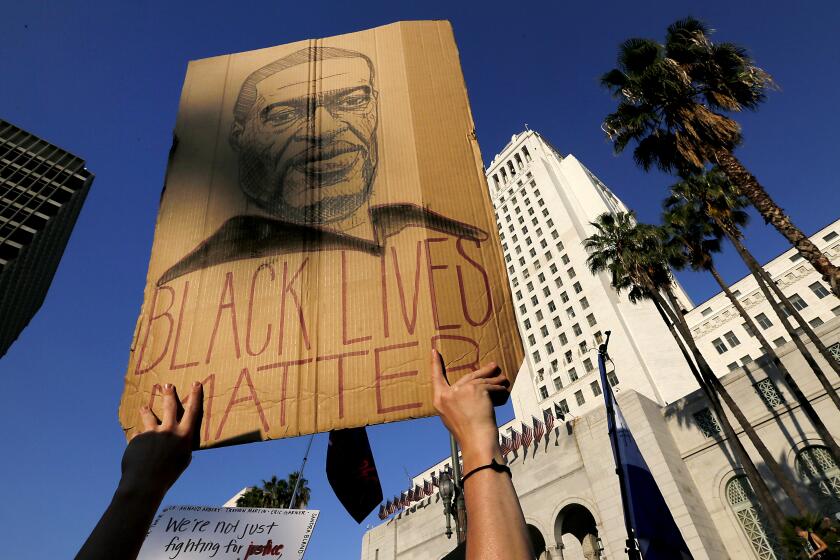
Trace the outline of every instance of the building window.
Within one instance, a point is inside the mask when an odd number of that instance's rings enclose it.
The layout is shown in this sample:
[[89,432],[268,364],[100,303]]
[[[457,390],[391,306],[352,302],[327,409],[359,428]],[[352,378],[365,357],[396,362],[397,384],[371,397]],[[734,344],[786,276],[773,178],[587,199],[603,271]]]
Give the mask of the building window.
[[586,297],[582,297],[579,303],[582,309],[585,310],[589,308],[589,303]]
[[543,272],[538,275],[538,279],[541,283],[545,282],[546,278]]
[[559,338],[561,345],[565,345],[568,343],[568,339],[565,333],[560,333]]
[[538,304],[538,300],[536,296],[532,296],[530,302],[531,300],[532,305],[536,305]]
[[588,349],[587,346],[587,341],[583,341],[579,343],[579,350],[581,354],[582,354],[586,353]]
[[575,368],[572,368],[568,370],[568,374],[571,382],[574,382],[578,380],[578,375]]
[[613,371],[609,371],[606,375],[608,382],[611,387],[614,387],[618,385],[619,381],[617,374]]
[[565,398],[558,403],[558,407],[564,414],[568,414],[570,413],[570,409],[566,400]]
[[796,253],[790,257],[789,260],[792,262],[796,262],[804,257],[799,253]]
[[557,328],[561,327],[562,325],[561,321],[559,317],[555,316],[553,319],[554,326]]
[[540,242],[540,246],[541,248],[545,248],[547,247],[547,243],[545,239],[541,239]]
[[753,361],[750,355],[746,355],[741,358],[741,364],[745,366]]
[[551,366],[552,372],[557,372],[558,370],[558,359],[557,361],[556,359],[551,361]]
[[534,351],[532,354],[532,355],[534,362],[539,362],[541,358],[540,359],[540,355],[539,351]]
[[604,340],[603,336],[601,332],[602,331],[597,331],[594,335],[595,340],[597,344],[602,344]]
[[[549,218],[546,223],[547,223],[548,227],[553,227],[554,225],[553,220]],[[563,246],[562,242],[558,242],[558,246],[557,244],[558,249],[562,251],[563,250]]]
[[570,307],[566,309],[566,312],[569,319],[573,319],[575,316],[575,312],[573,308],[571,307]]
[[520,314],[525,314],[526,312],[526,308],[524,304],[523,304],[519,306]]
[[553,343],[550,341],[546,343],[545,347],[548,354],[552,354],[554,351]]
[[526,330],[531,328],[531,323],[529,319],[525,319],[524,322],[524,326]]
[[712,313],[712,309],[710,307],[705,307],[701,312],[701,314],[704,318]]
[[515,294],[517,301],[521,300],[523,296],[521,291],[519,290],[517,290]]
[[785,344],[786,340],[784,337],[780,337],[776,339],[773,342],[776,347],[779,347]]
[[566,351],[564,356],[565,360],[565,364],[566,362],[568,364],[572,362],[572,351],[570,350],[568,351]]
[[556,230],[552,230],[551,233],[551,235],[553,239],[557,239],[559,236],[558,232]]
[[806,481],[814,496],[818,498],[824,512],[837,511],[840,507],[840,470],[836,462],[826,447],[820,445],[806,447],[798,453],[795,463],[799,476]]
[[742,326],[746,333],[751,337],[755,337],[755,334],[752,329],[747,323],[743,323]]
[[582,334],[582,330],[579,325],[579,324],[576,323],[572,326],[575,336],[579,336]]
[[548,331],[547,327],[543,325],[543,326],[540,327],[540,332],[543,337],[548,336]]
[[832,231],[823,237],[823,241],[829,242],[837,238],[838,237],[838,233]]
[[730,372],[733,371],[737,370],[738,368],[739,367],[737,362],[733,362],[729,364],[728,363],[727,367]]
[[556,311],[556,306],[553,301],[549,301],[548,303],[548,307],[549,311],[553,312]]
[[821,299],[831,294],[829,292],[821,282],[815,282],[808,286],[816,296]]
[[773,408],[781,404],[785,403],[785,400],[774,383],[770,378],[766,378],[754,384],[754,387],[756,391],[768,407]]
[[575,391],[575,395],[576,401],[579,407],[585,403],[585,399],[583,394],[581,390]]
[[529,292],[533,292],[534,287],[533,283],[529,281],[526,285],[526,287]]
[[568,256],[565,254],[564,253],[561,257],[561,260],[563,264],[569,264],[570,260]]
[[800,311],[808,307],[808,304],[797,294],[792,294],[789,298],[789,300],[795,309]]
[[738,521],[758,558],[762,560],[777,560],[782,557],[778,550],[778,545],[774,536],[770,530],[766,518],[757,505],[752,488],[745,474],[733,478],[728,482],[725,489],[726,497],[731,509]]
[[717,338],[712,341],[713,346],[719,354],[723,354],[727,351],[727,347],[726,346],[720,338]]
[[591,314],[591,313],[586,316],[589,326],[593,326],[596,324],[596,320],[593,314]]
[[562,390],[563,386],[562,381],[560,377],[554,377],[553,380],[554,386],[556,391]]
[[721,433],[721,429],[717,420],[709,408],[705,408],[693,414],[693,417],[698,428],[705,437],[710,438]]
[[[556,264],[551,264],[550,267],[550,271],[552,274],[556,274],[558,270]],[[554,280],[556,282],[558,286],[562,286],[562,282],[559,278]]]
[[587,373],[591,372],[595,369],[594,368],[593,364],[590,358],[586,358],[583,362],[585,369]]
[[761,327],[761,328],[765,330],[771,327],[774,324],[770,320],[764,313],[759,313],[755,318],[757,322]]
[[574,291],[579,294],[580,293],[582,292],[582,288],[579,282],[575,282],[573,286]]
[[534,345],[535,343],[535,338],[533,334],[529,335],[528,334],[528,339],[529,345]]
[[538,321],[542,321],[544,316],[542,310],[537,310],[536,313],[536,317]]
[[811,327],[815,328],[823,324],[823,320],[819,317],[817,317],[808,322]]
[[568,302],[570,298],[569,297],[566,292],[562,292],[560,295],[561,301],[564,303]]
[[736,336],[732,331],[728,331],[723,335],[726,341],[730,347],[734,347],[739,346],[740,342]]
[[546,286],[543,287],[543,292],[544,296],[548,297],[550,295],[550,291],[548,287]]
[[569,268],[567,271],[567,273],[570,278],[574,278],[576,275],[576,273],[574,269],[573,268]]
[[590,384],[594,398],[602,394],[601,388],[599,382],[597,380],[592,382]]
[[548,391],[546,387],[544,386],[540,386],[539,389],[540,396],[543,400],[548,398]]
[[530,248],[532,249],[529,249],[529,254],[532,258],[536,256],[536,252],[534,248]]

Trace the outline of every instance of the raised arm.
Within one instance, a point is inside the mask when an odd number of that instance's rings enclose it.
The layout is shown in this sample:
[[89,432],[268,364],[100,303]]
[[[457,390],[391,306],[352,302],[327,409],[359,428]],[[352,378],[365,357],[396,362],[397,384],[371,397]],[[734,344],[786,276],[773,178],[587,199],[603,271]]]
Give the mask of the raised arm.
[[431,367],[435,406],[444,424],[454,436],[461,447],[465,476],[473,472],[465,482],[465,497],[468,520],[467,527],[467,560],[533,560],[534,556],[530,543],[523,514],[510,475],[490,468],[474,470],[494,462],[505,465],[498,443],[498,430],[490,394],[508,390],[508,382],[495,363],[490,363],[463,377],[450,387],[444,375],[444,366],[441,356],[433,349]]
[[202,414],[203,387],[195,382],[183,408],[174,386],[167,384],[163,386],[163,417],[161,421],[148,407],[142,407],[143,431],[134,437],[127,447],[122,460],[122,475],[117,489],[108,508],[76,557],[77,560],[132,560],[136,559],[154,516],[166,493],[190,463],[192,450],[197,443]]

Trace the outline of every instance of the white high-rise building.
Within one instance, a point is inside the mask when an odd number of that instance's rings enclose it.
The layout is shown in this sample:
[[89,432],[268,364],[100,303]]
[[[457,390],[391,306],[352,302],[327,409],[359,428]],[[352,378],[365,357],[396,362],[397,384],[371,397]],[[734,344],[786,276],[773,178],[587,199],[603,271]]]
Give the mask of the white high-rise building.
[[[487,175],[526,356],[512,396],[517,417],[525,418],[556,403],[575,417],[603,404],[597,370],[597,347],[604,339],[606,331],[612,331],[609,352],[617,367],[610,374],[610,382],[618,389],[628,387],[663,405],[691,392],[697,386],[671,336],[652,303],[633,304],[611,288],[608,274],[590,275],[582,242],[595,231],[589,223],[605,212],[629,211],[623,203],[592,173],[572,155],[563,156],[539,134],[529,130],[516,135],[488,167]],[[676,291],[686,309],[693,306],[679,285]]]
[[[562,156],[535,131],[517,134],[490,165],[487,173],[526,355],[511,394],[515,418],[499,428],[501,434],[533,428],[534,440],[525,446],[524,437],[506,456],[534,550],[540,560],[599,560],[625,557],[625,527],[597,368],[596,344],[611,330],[610,353],[616,365],[607,370],[624,417],[691,552],[697,560],[781,560],[783,554],[715,416],[654,306],[646,302],[634,306],[611,289],[608,276],[589,274],[582,242],[594,229],[588,223],[604,212],[628,211],[609,189],[571,155]],[[722,293],[695,307],[678,285],[676,290],[699,347],[768,450],[794,482],[810,510],[830,515],[840,511],[840,467],[796,401],[779,368],[761,357],[756,342]],[[415,560],[446,557],[456,543],[446,538],[442,496],[430,483],[448,469],[449,457],[414,477],[411,487],[428,490],[401,502],[388,520],[365,533],[361,553],[362,560]],[[821,368],[830,373],[828,360],[840,360],[840,307],[815,272],[790,250],[764,266],[830,350],[828,358],[818,354],[810,341],[805,342]],[[731,287],[777,349],[778,355],[830,432],[840,434],[840,415],[749,276]],[[796,512],[765,463],[759,462],[751,444],[737,426],[738,435],[787,516]],[[810,237],[834,262],[840,262],[840,219]],[[567,412],[560,418],[543,415],[557,403]],[[840,390],[840,379],[830,376],[834,391]]]

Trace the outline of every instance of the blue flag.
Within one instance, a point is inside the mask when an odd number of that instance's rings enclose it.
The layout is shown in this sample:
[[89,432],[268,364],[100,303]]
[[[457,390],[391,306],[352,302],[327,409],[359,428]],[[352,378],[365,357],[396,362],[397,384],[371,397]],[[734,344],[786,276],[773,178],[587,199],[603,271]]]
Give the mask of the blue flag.
[[607,380],[603,359],[599,354],[599,366],[604,398],[608,410],[612,407],[615,414],[615,423],[608,413],[609,431],[617,435],[612,440],[614,456],[617,467],[623,471],[626,489],[627,499],[623,505],[629,516],[643,560],[692,560],[691,554],[651,473],[613,396],[611,387]]

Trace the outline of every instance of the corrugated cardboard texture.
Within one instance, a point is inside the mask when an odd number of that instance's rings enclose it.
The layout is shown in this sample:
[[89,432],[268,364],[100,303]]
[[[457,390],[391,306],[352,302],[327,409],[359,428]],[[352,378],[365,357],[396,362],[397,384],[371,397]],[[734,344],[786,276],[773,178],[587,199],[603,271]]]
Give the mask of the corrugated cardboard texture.
[[129,438],[139,424],[138,408],[145,403],[160,412],[160,384],[172,383],[184,394],[195,379],[205,384],[203,448],[433,415],[428,367],[431,348],[441,350],[453,381],[488,360],[498,362],[512,382],[523,356],[454,36],[448,22],[402,22],[366,31],[191,62],[187,71],[141,311],[131,351],[119,418]]

